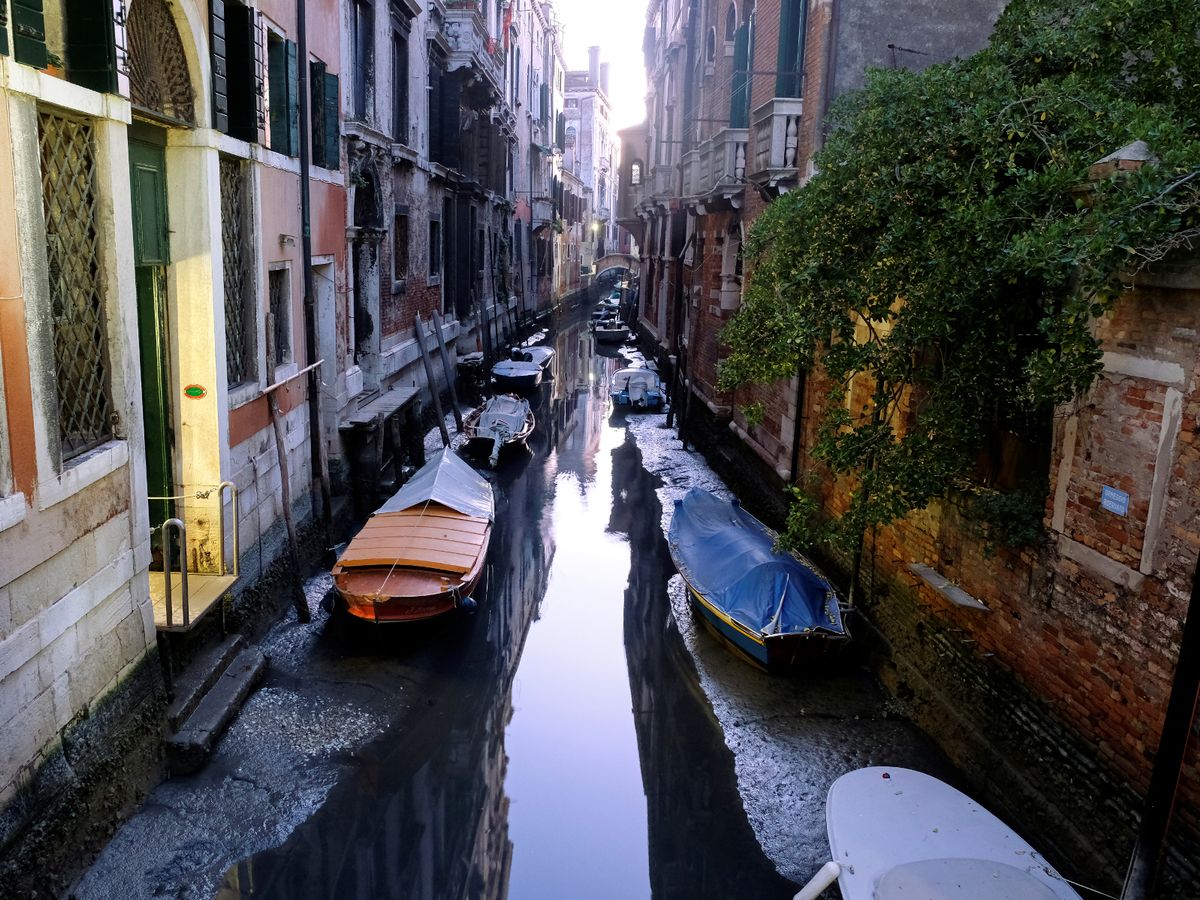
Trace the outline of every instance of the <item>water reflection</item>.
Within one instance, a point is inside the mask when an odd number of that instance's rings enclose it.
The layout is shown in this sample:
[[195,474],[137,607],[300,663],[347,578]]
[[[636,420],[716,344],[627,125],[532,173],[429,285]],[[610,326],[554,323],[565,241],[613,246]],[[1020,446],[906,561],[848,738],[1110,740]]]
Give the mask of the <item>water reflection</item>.
[[256,854],[228,870],[220,898],[459,898],[787,896],[786,886],[762,857],[739,805],[729,756],[670,620],[664,585],[670,572],[653,487],[619,423],[607,423],[607,376],[622,364],[618,354],[596,353],[585,310],[554,331],[557,371],[532,398],[538,420],[528,453],[507,455],[497,473],[497,522],[478,611],[472,618],[380,633],[341,620],[328,625],[310,667],[312,679],[377,691],[395,726],[359,752],[320,810],[277,848]]

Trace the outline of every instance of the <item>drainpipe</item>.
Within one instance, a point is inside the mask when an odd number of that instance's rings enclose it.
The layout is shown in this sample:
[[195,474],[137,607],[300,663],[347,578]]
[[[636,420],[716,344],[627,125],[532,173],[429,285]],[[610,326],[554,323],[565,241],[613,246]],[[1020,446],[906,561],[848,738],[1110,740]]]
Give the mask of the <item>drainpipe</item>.
[[1149,900],[1154,896],[1159,864],[1173,809],[1200,693],[1200,559],[1194,573],[1188,614],[1183,629],[1175,675],[1148,789],[1141,823],[1121,896],[1122,900]]
[[807,370],[802,366],[798,366],[795,418],[792,443],[791,475],[790,481],[794,486],[799,474],[799,463],[804,417],[804,403],[806,390]]
[[[312,263],[310,176],[309,73],[306,16],[306,0],[297,0],[297,37],[299,108],[299,157],[301,213],[301,238],[307,361],[311,363],[319,360],[315,302],[315,288]],[[325,545],[330,546],[330,527],[332,496],[321,409],[321,393],[322,383],[320,367],[315,367],[308,374],[308,400],[310,423],[310,444],[312,468],[319,475],[322,501],[319,519],[325,533]]]

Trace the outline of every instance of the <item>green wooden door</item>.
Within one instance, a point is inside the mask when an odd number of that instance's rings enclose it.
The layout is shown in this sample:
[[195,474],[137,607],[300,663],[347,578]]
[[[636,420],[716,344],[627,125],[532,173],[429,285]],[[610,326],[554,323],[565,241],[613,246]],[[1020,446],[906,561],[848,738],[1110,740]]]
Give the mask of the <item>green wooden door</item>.
[[[130,139],[129,147],[141,372],[148,493],[151,498],[166,498],[173,495],[173,432],[168,357],[170,338],[167,315],[166,270],[169,260],[164,149],[153,132],[145,135],[150,140]],[[149,504],[151,528],[156,528],[174,515],[174,505],[170,500],[152,499]],[[156,552],[160,546],[157,535],[154,544]]]

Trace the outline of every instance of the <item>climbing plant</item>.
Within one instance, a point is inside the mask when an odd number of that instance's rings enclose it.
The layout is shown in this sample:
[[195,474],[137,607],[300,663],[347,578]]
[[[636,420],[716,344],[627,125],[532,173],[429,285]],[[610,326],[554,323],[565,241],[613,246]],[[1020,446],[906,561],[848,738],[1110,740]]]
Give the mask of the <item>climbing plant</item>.
[[[816,409],[818,438],[811,452],[836,475],[850,475],[853,492],[842,515],[830,523],[800,489],[787,534],[792,541],[854,542],[871,526],[891,522],[964,484],[972,475],[979,450],[998,426],[1016,433],[1045,423],[1052,409],[1087,390],[1099,373],[1101,353],[1091,323],[1109,309],[1126,275],[1200,238],[1200,5],[1191,0],[1013,0],[998,23],[988,48],[968,59],[934,66],[918,74],[897,70],[869,71],[864,89],[841,98],[830,114],[828,138],[809,184],[775,201],[755,223],[747,244],[752,266],[742,308],[723,332],[730,353],[719,369],[722,388],[792,377],[799,367],[818,372],[830,388]],[[1157,159],[1142,169],[1088,184],[1089,166],[1109,153],[1141,139]]]

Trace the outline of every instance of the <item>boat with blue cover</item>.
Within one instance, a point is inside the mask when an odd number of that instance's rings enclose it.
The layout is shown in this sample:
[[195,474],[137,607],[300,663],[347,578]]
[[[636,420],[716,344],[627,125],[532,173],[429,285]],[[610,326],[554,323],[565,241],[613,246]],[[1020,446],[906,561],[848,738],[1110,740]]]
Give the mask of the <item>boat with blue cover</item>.
[[661,380],[657,373],[641,364],[620,369],[611,377],[609,386],[610,396],[614,405],[618,407],[631,407],[635,409],[661,409],[665,401],[665,394]]
[[669,532],[669,552],[703,621],[740,655],[769,672],[824,659],[849,641],[841,600],[830,582],[808,559],[775,550],[776,535],[735,501],[724,500],[701,488],[692,488],[683,499],[677,500]]

